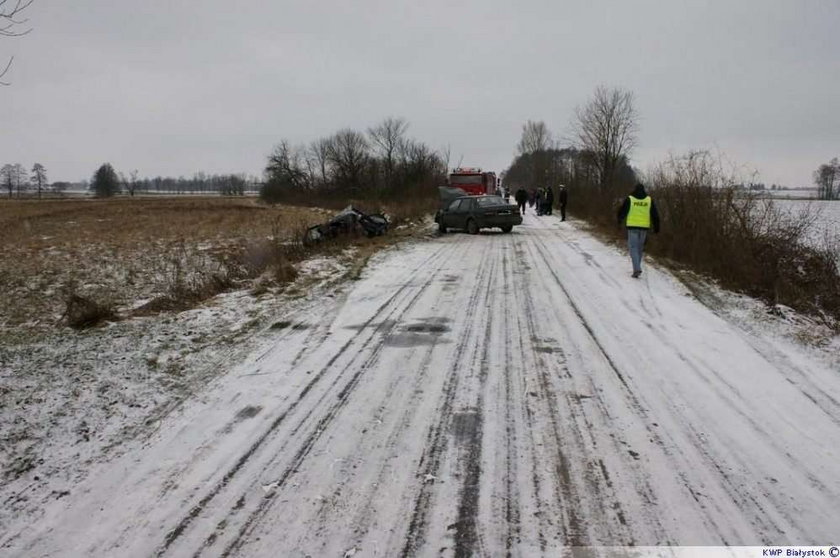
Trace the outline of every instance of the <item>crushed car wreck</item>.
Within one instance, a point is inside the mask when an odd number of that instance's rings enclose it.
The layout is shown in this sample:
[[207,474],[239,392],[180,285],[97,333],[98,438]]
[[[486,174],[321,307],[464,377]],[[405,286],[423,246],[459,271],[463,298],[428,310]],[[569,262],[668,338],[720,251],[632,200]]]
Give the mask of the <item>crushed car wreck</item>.
[[368,237],[382,236],[388,229],[389,224],[385,216],[379,213],[367,214],[352,206],[347,207],[328,221],[324,223],[309,227],[304,234],[303,244],[310,244],[347,235],[354,236],[364,235]]

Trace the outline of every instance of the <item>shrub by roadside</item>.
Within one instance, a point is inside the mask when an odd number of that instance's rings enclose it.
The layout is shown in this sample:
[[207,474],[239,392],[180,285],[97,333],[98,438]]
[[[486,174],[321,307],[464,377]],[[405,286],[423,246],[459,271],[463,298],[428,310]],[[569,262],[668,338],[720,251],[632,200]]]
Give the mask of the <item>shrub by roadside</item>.
[[814,212],[807,210],[794,215],[787,213],[771,200],[759,198],[732,185],[734,181],[725,175],[706,153],[693,153],[684,158],[671,160],[659,166],[651,177],[651,187],[665,225],[662,232],[650,245],[650,252],[689,266],[695,270],[715,278],[722,286],[757,297],[773,305],[781,304],[815,315],[824,315],[827,319],[840,320],[840,278],[835,255],[827,248],[808,245],[806,237],[815,220]]

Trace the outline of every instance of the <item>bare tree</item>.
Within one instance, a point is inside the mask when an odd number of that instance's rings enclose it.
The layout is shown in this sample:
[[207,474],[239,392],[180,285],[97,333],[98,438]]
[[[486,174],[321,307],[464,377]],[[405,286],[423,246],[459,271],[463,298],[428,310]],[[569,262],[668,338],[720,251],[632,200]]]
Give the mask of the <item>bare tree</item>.
[[28,174],[24,166],[20,163],[12,164],[12,176],[17,194],[20,198],[22,193],[28,187]]
[[46,170],[44,166],[38,162],[33,165],[31,179],[33,183],[37,186],[38,197],[40,200],[41,196],[43,187],[47,184],[47,179]]
[[593,164],[597,171],[599,185],[603,190],[612,185],[617,170],[623,159],[627,158],[636,144],[638,127],[638,115],[634,107],[634,100],[632,92],[614,88],[599,86],[593,96],[585,106],[576,110],[574,126],[574,130],[580,149],[591,154]]
[[450,166],[451,157],[452,157],[451,153],[452,149],[450,144],[441,147],[438,151],[439,157],[444,167],[444,174],[448,174]]
[[389,117],[378,125],[368,130],[371,139],[374,146],[381,154],[385,162],[385,175],[386,187],[390,187],[393,176],[395,155],[401,143],[405,141],[405,133],[408,127],[408,123],[404,119]]
[[814,173],[814,181],[818,188],[818,195],[819,199],[828,200],[832,200],[836,198],[840,198],[840,162],[835,156],[829,163],[821,165]]
[[543,185],[547,182],[556,181],[550,172],[552,168],[552,156],[550,152],[554,144],[550,131],[543,121],[536,122],[528,120],[522,127],[522,134],[517,146],[519,156],[526,158],[529,163],[528,168],[530,175],[526,182],[534,187]]
[[[26,34],[30,32],[31,28],[21,30],[20,26],[26,23],[27,20],[21,18],[22,12],[31,5],[34,0],[0,0],[0,37],[18,37]],[[10,85],[2,80],[11,67],[14,57],[10,57],[6,65],[0,72],[0,85]]]
[[400,143],[397,157],[405,175],[408,180],[415,180],[419,177],[431,176],[438,172],[445,173],[445,168],[444,163],[440,155],[423,143],[412,140],[405,140]]
[[308,180],[308,175],[304,167],[304,149],[292,146],[287,140],[283,140],[274,150],[269,157],[266,172],[268,180],[298,190],[306,190],[311,186]]
[[334,164],[339,185],[357,191],[362,187],[361,180],[366,165],[369,159],[369,147],[364,135],[351,129],[342,129],[332,137],[329,153],[330,161]]
[[[122,172],[119,173],[119,180],[124,191],[128,192],[129,196],[134,196],[139,187],[138,172],[136,169],[131,171],[128,177]],[[198,173],[193,177],[193,182],[200,185],[202,191],[204,191],[204,187],[207,181],[206,177],[204,177],[203,173]]]
[[309,148],[310,156],[314,161],[319,171],[321,183],[321,186],[326,186],[328,183],[328,168],[330,160],[329,158],[331,143],[331,138],[320,138],[312,142]]
[[129,192],[130,196],[134,196],[135,192],[137,191],[139,182],[138,179],[138,171],[139,170],[135,169],[130,172],[128,187]]
[[517,146],[518,153],[521,155],[526,154],[531,154],[542,151],[546,151],[552,147],[552,140],[551,135],[546,125],[543,121],[536,122],[528,120],[523,126],[521,138]]
[[8,192],[8,197],[12,198],[13,194],[14,182],[14,166],[10,164],[5,164],[0,170],[0,180],[2,180],[2,184],[7,188]]

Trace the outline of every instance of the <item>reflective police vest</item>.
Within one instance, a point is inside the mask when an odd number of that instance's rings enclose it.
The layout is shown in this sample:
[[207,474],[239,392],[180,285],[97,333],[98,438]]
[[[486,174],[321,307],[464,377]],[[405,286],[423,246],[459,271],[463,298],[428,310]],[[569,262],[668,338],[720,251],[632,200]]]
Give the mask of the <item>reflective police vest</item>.
[[650,195],[643,199],[638,199],[630,195],[629,200],[630,205],[626,220],[626,226],[631,227],[650,228],[651,224],[650,214],[652,201]]

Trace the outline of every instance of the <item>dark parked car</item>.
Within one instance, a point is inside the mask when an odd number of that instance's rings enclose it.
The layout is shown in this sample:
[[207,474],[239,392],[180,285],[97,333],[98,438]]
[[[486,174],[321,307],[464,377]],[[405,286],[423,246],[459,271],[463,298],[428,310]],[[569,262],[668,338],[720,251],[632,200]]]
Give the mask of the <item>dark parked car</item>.
[[445,233],[450,229],[458,229],[465,230],[471,234],[477,234],[480,229],[497,227],[506,233],[510,232],[514,226],[523,223],[517,205],[511,205],[499,196],[484,195],[482,196],[462,196],[448,202],[446,206],[437,212],[435,220],[438,224],[440,232]]

